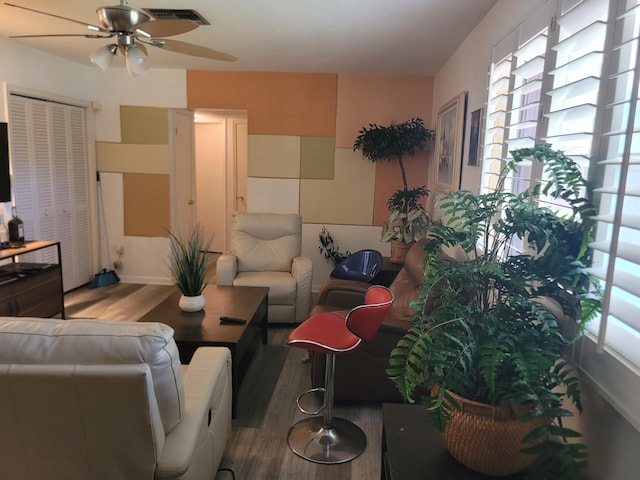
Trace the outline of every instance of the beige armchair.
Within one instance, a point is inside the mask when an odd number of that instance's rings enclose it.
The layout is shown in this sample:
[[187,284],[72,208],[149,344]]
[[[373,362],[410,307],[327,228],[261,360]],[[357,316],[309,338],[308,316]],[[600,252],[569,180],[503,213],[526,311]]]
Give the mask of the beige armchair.
[[268,317],[270,323],[300,323],[308,317],[311,299],[312,263],[310,258],[301,256],[302,221],[299,214],[254,213],[238,212],[233,216],[230,241],[230,252],[219,257],[216,266],[216,281],[218,285],[251,286],[268,287]]
[[143,323],[94,320],[68,320],[0,317],[0,454],[3,478],[30,480],[82,480],[153,479],[210,480],[214,478],[231,431],[231,357],[228,349],[219,347],[199,348],[188,366],[181,366],[171,327],[158,323]]

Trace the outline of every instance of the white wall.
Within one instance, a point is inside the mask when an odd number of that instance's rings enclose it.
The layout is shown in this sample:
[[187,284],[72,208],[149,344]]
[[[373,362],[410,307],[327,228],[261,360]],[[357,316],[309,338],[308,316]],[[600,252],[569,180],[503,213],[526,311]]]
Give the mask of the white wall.
[[222,116],[216,123],[212,121],[208,123],[196,123],[195,128],[196,185],[196,221],[201,224],[205,231],[213,234],[212,251],[224,252],[225,246],[225,227],[226,223],[225,212],[226,154],[226,121]]
[[[353,253],[362,249],[376,249],[384,256],[390,256],[390,243],[379,241],[381,230],[381,226],[366,226],[344,225],[324,224],[342,253],[348,252]],[[302,247],[302,254],[311,258],[313,263],[312,291],[318,291],[324,282],[328,279],[333,267],[322,255],[319,249],[319,235],[323,226],[319,224],[303,224]]]
[[[455,53],[435,76],[434,89],[434,116],[431,124],[436,125],[437,110],[449,100],[462,91],[468,91],[467,100],[466,121],[461,188],[478,192],[482,166],[467,166],[469,138],[469,116],[472,111],[485,106],[487,94],[488,78],[488,71],[492,47],[509,33],[531,13],[547,0],[499,0],[461,45]],[[431,182],[429,188],[433,190]],[[432,165],[431,172],[435,171]]]
[[[186,70],[176,70],[150,69],[144,75],[137,77],[129,77],[124,68],[111,68],[106,72],[99,72],[92,80],[95,87],[95,100],[101,104],[101,110],[95,113],[96,141],[121,142],[119,109],[121,105],[151,106],[173,108],[186,108]],[[101,180],[103,194],[105,202],[106,218],[110,255],[116,259],[116,248],[123,247],[123,255],[119,260],[123,267],[117,272],[123,282],[149,283],[166,284],[170,283],[165,259],[168,251],[168,240],[163,237],[133,237],[124,235],[124,210],[122,190],[122,173],[111,173]]]
[[[8,108],[8,95],[9,89],[16,89],[45,97],[66,100],[79,104],[88,104],[94,99],[94,77],[96,69],[63,59],[59,57],[47,54],[5,38],[0,38],[0,83],[2,90],[0,97],[0,121],[7,122],[9,117]],[[11,202],[0,203],[0,212],[6,219],[10,218]],[[89,169],[90,175],[95,175],[95,153],[91,150],[88,154],[90,164]],[[93,131],[91,127],[92,117],[89,111],[87,117],[90,124],[88,135],[89,144],[93,145]],[[96,244],[93,253],[94,268],[98,268],[99,258],[99,253]],[[90,191],[93,195],[95,185],[91,182]],[[91,227],[94,233],[97,234],[95,222]],[[97,206],[92,201],[91,207],[94,212]]]

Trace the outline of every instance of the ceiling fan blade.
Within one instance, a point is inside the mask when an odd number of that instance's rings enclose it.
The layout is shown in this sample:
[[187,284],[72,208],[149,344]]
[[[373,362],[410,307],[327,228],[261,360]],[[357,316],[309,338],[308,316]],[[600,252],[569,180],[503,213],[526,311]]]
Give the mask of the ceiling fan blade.
[[154,39],[152,43],[153,46],[174,52],[184,54],[206,58],[215,60],[228,61],[232,62],[237,60],[237,57],[232,56],[222,52],[216,51],[206,47],[174,40],[160,39]]
[[5,2],[5,5],[44,15],[50,16],[56,18],[67,21],[82,25],[90,30],[97,31],[104,33],[112,33],[108,30],[85,22],[69,18],[46,12],[19,5],[8,3]]
[[176,20],[159,20],[141,22],[131,27],[132,31],[149,37],[164,37],[177,35],[189,32],[198,28],[198,24],[190,20],[184,20],[180,19]]
[[54,37],[80,37],[96,39],[105,39],[112,38],[113,34],[108,35],[88,34],[35,34],[33,35],[15,35],[7,37],[9,38],[31,38]]

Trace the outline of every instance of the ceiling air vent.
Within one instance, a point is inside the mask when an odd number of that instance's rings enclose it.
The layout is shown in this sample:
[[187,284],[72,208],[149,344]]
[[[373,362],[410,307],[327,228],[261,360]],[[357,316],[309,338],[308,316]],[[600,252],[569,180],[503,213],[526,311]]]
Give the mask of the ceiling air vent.
[[210,25],[210,23],[196,11],[191,9],[175,9],[153,8],[144,8],[144,10],[158,20],[190,20],[199,25]]

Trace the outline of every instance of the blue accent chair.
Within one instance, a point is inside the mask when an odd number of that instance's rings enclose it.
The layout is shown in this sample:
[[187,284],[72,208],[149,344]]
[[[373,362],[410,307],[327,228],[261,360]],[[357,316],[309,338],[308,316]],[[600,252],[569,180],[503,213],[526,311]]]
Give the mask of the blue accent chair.
[[347,257],[337,264],[329,276],[333,279],[354,280],[354,281],[369,282],[378,274],[382,266],[383,258],[380,252],[370,249],[365,249],[356,252]]

